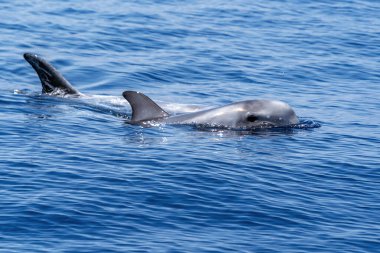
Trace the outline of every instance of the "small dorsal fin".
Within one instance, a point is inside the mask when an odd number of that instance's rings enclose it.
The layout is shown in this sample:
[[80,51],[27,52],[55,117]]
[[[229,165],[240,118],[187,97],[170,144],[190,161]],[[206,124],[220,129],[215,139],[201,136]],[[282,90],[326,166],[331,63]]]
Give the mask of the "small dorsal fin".
[[132,117],[131,121],[135,122],[151,120],[166,117],[170,115],[148,97],[142,93],[134,91],[124,91],[123,93],[123,97],[129,102],[132,108]]

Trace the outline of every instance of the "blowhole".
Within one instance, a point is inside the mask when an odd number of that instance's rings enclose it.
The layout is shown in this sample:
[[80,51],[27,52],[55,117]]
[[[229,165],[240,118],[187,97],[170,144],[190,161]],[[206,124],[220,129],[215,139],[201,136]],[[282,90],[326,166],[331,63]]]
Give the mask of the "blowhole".
[[258,120],[258,117],[254,115],[250,115],[247,117],[247,121],[252,122],[254,122]]

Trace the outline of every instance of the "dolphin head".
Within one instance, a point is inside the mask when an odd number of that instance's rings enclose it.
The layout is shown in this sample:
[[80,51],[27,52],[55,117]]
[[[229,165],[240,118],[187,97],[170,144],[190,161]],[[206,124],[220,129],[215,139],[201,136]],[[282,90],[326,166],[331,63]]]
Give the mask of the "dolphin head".
[[240,127],[253,128],[257,127],[280,126],[285,126],[300,123],[294,111],[288,104],[281,101],[273,100],[250,100],[232,104],[237,108],[233,111],[237,112],[235,117],[236,123],[235,127]]

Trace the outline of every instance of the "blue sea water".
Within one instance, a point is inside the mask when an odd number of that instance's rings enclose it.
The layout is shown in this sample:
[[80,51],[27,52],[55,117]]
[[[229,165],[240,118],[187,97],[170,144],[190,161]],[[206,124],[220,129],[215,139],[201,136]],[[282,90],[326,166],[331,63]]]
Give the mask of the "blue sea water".
[[[212,0],[208,1],[120,1],[1,0],[0,8],[0,252],[316,252],[380,252],[380,2],[368,0],[312,1],[295,0],[281,1]],[[278,99],[289,103],[306,125],[315,126],[287,131],[264,131],[250,133],[221,130],[211,131],[185,126],[165,126],[146,128],[127,124],[122,115],[132,112],[121,96],[123,90],[138,90],[173,108],[189,109],[193,105],[206,107],[255,98]],[[92,99],[59,98],[42,95],[38,77],[21,55],[25,52],[36,52],[51,62],[82,94],[93,95]]]

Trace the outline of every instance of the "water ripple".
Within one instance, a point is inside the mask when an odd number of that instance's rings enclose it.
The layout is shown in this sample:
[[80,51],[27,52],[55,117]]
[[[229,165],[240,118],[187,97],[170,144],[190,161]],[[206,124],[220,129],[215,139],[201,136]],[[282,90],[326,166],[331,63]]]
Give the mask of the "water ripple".
[[[7,1],[1,3],[0,31],[2,35],[0,78],[0,172],[0,252],[133,252],[337,252],[376,252],[379,247],[379,142],[380,130],[378,89],[379,29],[379,2],[363,0],[331,2],[325,1],[259,1],[254,3],[242,1],[124,1],[116,0],[100,2],[66,1]],[[171,111],[187,112],[202,108],[250,99],[279,99],[291,104],[302,122],[289,128],[263,129],[259,131],[235,131],[197,126],[163,126],[147,128],[126,124],[125,120],[131,113],[130,107],[120,94],[125,90],[141,91],[154,97]],[[76,87],[89,97],[78,99],[42,95],[39,78],[21,55],[26,51],[35,52],[45,57]]]

